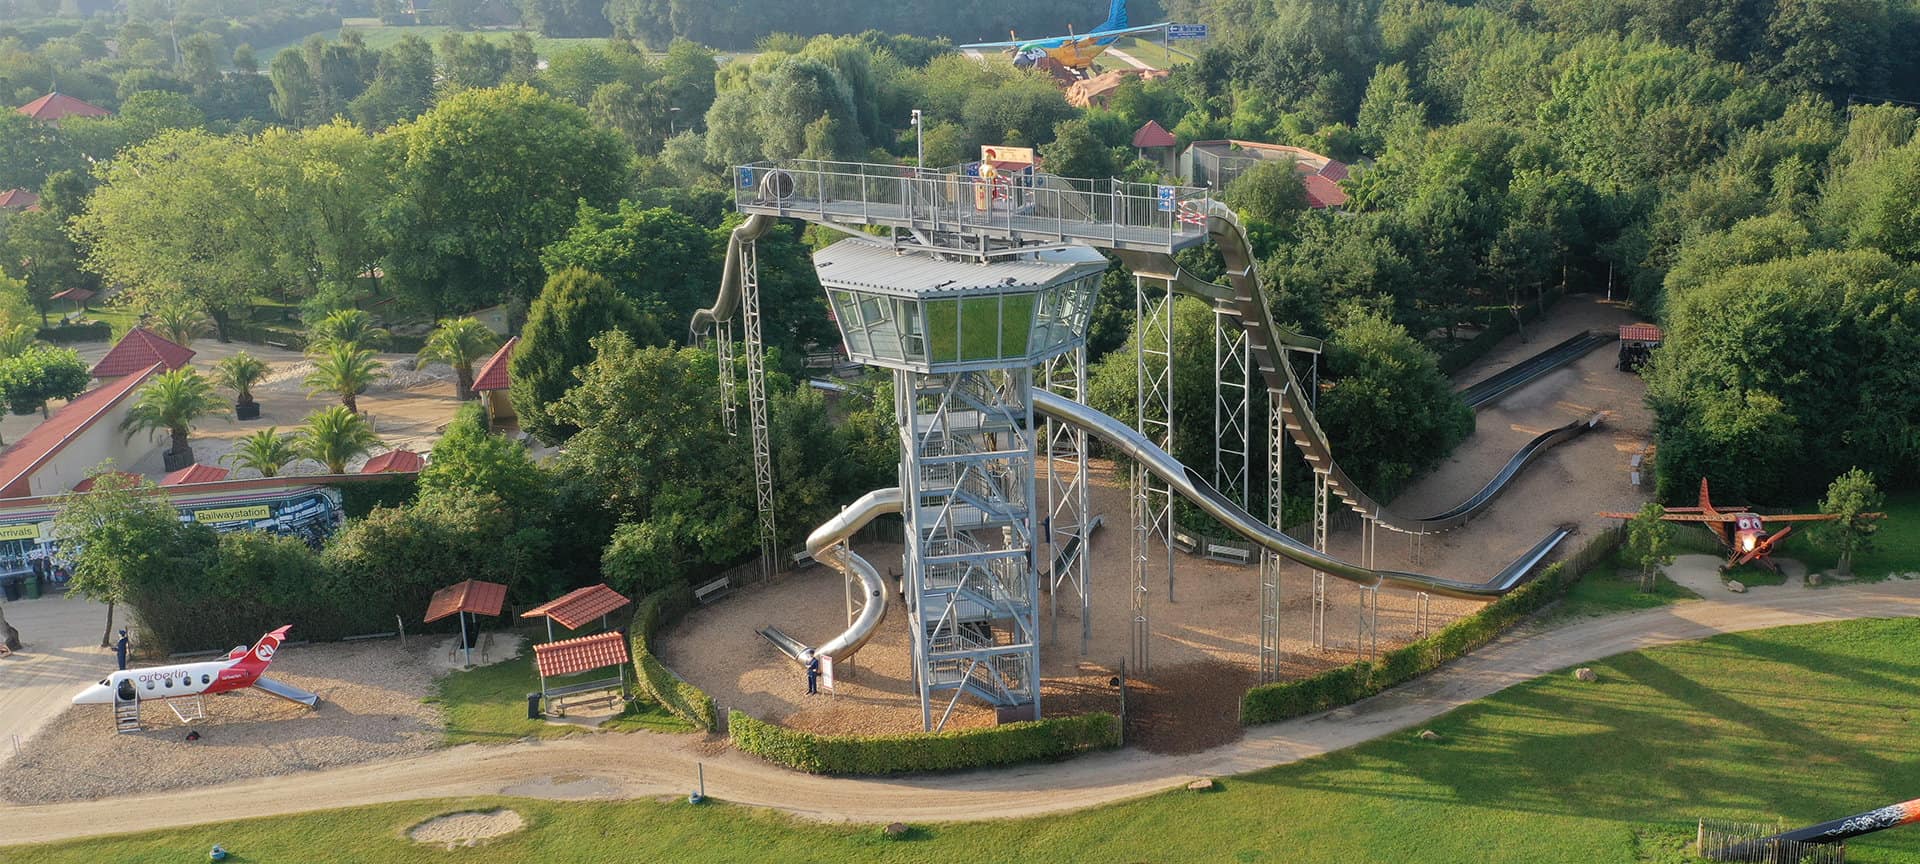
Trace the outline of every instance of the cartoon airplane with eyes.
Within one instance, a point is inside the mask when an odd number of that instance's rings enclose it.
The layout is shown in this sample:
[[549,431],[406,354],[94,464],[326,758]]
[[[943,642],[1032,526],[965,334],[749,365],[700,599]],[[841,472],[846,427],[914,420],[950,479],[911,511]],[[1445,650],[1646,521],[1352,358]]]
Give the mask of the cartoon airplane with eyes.
[[[1799,514],[1761,515],[1741,506],[1719,509],[1710,500],[1707,478],[1701,478],[1698,507],[1667,508],[1661,521],[1700,524],[1707,528],[1729,552],[1729,558],[1724,567],[1728,569],[1752,562],[1777,573],[1779,568],[1771,559],[1771,554],[1795,529],[1791,524],[1769,534],[1765,528],[1765,522],[1788,523],[1834,521],[1838,516],[1826,514]],[[1637,516],[1633,513],[1603,512],[1598,516],[1631,520]],[[1861,514],[1862,518],[1875,519],[1885,518],[1881,513]]]

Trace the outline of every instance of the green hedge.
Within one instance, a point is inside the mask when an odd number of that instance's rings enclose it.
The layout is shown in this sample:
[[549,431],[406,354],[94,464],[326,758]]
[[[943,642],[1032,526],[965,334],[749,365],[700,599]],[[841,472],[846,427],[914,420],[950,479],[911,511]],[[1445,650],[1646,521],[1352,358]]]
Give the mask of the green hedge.
[[1112,714],[1098,713],[1007,724],[994,727],[887,736],[831,736],[801,732],[758,720],[738,711],[732,711],[727,718],[732,741],[738,748],[789,768],[814,774],[873,775],[961,770],[1058,759],[1096,750],[1111,749],[1120,746],[1119,722]]
[[66,344],[78,342],[105,341],[112,339],[112,324],[106,321],[95,321],[81,324],[64,324],[51,327],[43,327],[38,329],[36,338],[54,344]]
[[292,327],[274,326],[250,322],[230,321],[226,328],[228,337],[235,340],[259,344],[268,344],[284,347],[290,350],[300,351],[305,349],[307,342],[306,334],[301,330]]
[[638,685],[652,698],[672,713],[706,731],[716,730],[718,721],[717,707],[711,697],[695,686],[679,678],[651,652],[651,638],[656,627],[679,618],[696,604],[690,585],[680,584],[654,592],[644,597],[637,606],[633,623],[629,631],[630,653],[637,672]]
[[1570,559],[1550,565],[1536,579],[1505,595],[1474,614],[1455,621],[1427,637],[1379,657],[1376,662],[1358,661],[1297,681],[1255,686],[1242,696],[1241,721],[1244,726],[1270,723],[1346,706],[1423,675],[1487,643],[1529,615],[1560,599],[1580,577],[1620,541],[1617,531],[1606,531],[1592,540]]

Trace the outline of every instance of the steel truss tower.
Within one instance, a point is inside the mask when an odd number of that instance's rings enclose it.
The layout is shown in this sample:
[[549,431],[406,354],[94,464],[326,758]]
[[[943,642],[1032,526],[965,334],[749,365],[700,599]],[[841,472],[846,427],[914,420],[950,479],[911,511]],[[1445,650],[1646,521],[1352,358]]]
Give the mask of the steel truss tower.
[[732,321],[718,323],[715,329],[715,346],[719,373],[723,426],[730,438],[738,435],[736,385],[734,363]]
[[[1069,586],[1079,602],[1081,629],[1080,654],[1086,655],[1091,636],[1089,540],[1092,530],[1088,485],[1086,432],[1078,427],[1048,419],[1044,430],[1047,459],[1047,515],[1043,537],[1049,569],[1050,643],[1058,643],[1058,597],[1063,585]],[[1042,365],[1040,386],[1050,392],[1075,401],[1085,400],[1087,377],[1086,349],[1084,345],[1068,353],[1051,358]]]
[[[1169,603],[1174,601],[1173,495],[1169,487],[1137,463],[1132,470],[1132,627],[1129,663],[1139,673],[1150,669],[1149,645],[1151,631],[1149,609],[1150,577],[1164,568]],[[1169,453],[1173,452],[1172,373],[1172,318],[1175,298],[1165,282],[1158,282],[1160,289],[1150,292],[1145,277],[1135,276],[1136,428],[1151,442]],[[1153,546],[1156,539],[1162,546],[1157,553]]]
[[[1270,549],[1263,549],[1260,567],[1261,595],[1260,679],[1263,684],[1278,681],[1281,673],[1279,656],[1280,624],[1282,608],[1281,577],[1282,558]],[[1268,391],[1267,455],[1268,463],[1267,485],[1268,519],[1273,527],[1284,531],[1283,483],[1283,461],[1286,439],[1283,406],[1285,391]]]
[[764,350],[757,267],[757,244],[751,241],[741,244],[741,304],[748,371],[748,397],[758,517],[758,529],[763,573],[770,576],[777,567],[777,548],[773,504],[773,479],[770,454],[768,408],[765,383]]
[[1213,483],[1216,489],[1244,508],[1249,504],[1249,455],[1252,451],[1251,416],[1252,370],[1250,345],[1245,329],[1239,326],[1236,318],[1237,312],[1229,301],[1219,301],[1214,311],[1214,401],[1213,424],[1215,461]]

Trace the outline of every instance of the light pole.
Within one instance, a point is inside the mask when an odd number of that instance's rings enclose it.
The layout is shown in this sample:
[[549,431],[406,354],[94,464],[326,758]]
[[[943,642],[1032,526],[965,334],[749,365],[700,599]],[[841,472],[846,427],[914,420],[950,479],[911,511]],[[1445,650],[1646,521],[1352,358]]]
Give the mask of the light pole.
[[916,136],[916,172],[924,171],[924,130],[922,120],[922,111],[916,108],[911,111],[910,123],[915,128]]
[[676,134],[676,127],[677,115],[683,110],[679,107],[669,107],[670,127],[670,138]]

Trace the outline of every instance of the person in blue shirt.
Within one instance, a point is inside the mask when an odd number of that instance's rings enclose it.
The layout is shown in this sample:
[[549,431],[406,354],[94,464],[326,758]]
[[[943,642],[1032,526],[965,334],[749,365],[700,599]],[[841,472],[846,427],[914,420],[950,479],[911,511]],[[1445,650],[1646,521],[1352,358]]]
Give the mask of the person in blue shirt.
[[811,655],[806,665],[807,691],[809,695],[818,695],[818,681],[821,671],[821,661],[817,655]]

